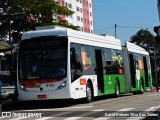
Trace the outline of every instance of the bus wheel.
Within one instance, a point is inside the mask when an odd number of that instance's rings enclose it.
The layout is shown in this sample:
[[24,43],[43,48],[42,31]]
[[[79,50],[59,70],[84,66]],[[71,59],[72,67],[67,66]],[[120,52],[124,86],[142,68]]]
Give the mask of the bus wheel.
[[120,94],[120,90],[118,81],[116,79],[115,88],[115,97],[118,98]]
[[141,85],[140,94],[143,94],[144,92],[144,88],[143,81],[141,81]]
[[93,97],[92,88],[90,83],[88,81],[86,88],[86,102],[88,103],[92,101]]

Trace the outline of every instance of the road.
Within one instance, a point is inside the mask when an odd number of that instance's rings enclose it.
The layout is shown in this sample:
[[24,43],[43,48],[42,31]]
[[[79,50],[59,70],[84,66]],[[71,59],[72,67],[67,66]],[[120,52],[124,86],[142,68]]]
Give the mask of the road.
[[[160,93],[156,92],[148,92],[140,95],[134,95],[130,94],[126,95],[122,95],[118,98],[114,98],[111,96],[100,97],[96,98],[93,102],[89,103],[84,103],[84,101],[80,100],[72,101],[74,100],[60,101],[42,101],[22,102],[16,103],[8,101],[4,101],[2,105],[3,115],[3,117],[0,117],[0,120],[138,120],[142,119],[149,120],[158,120],[157,115],[159,114],[152,111],[160,111]],[[6,117],[6,115],[11,116],[13,117]],[[15,117],[17,116],[22,116],[20,117]],[[30,116],[29,118],[27,117]]]

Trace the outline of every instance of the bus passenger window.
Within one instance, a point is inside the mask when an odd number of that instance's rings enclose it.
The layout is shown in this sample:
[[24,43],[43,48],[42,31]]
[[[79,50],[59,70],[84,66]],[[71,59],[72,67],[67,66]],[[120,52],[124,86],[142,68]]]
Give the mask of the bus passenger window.
[[71,72],[71,81],[73,82],[81,76],[82,76],[82,65],[80,61],[80,46],[76,44],[71,44],[70,53],[71,54],[70,58]]
[[78,55],[75,53],[75,48],[71,48],[71,69],[82,69],[81,66]]

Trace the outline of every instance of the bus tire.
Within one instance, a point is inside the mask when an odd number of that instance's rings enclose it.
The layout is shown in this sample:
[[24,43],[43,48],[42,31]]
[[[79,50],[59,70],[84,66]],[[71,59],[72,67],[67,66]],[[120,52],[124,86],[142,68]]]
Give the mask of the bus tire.
[[119,83],[116,79],[115,88],[115,96],[117,99],[120,95],[120,90]]
[[86,102],[88,103],[92,101],[93,99],[93,94],[91,85],[88,81],[86,87]]

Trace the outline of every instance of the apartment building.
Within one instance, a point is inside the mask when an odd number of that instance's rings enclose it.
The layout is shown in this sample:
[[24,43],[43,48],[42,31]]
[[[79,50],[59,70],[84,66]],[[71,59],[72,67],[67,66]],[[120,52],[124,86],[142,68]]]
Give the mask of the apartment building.
[[64,6],[71,10],[75,12],[73,15],[68,16],[64,16],[64,19],[68,21],[68,23],[73,25],[75,26],[79,26],[80,30],[85,32],[92,33],[93,33],[94,30],[93,25],[93,19],[92,4],[92,0],[54,0],[58,2],[59,2],[60,6]]

